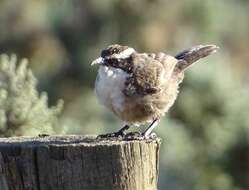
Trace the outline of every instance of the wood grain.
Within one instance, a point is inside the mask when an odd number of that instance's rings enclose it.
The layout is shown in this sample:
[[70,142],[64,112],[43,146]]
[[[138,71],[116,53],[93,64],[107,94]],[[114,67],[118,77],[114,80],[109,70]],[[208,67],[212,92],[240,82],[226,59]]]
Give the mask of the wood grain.
[[159,153],[160,139],[140,140],[134,140],[126,141],[117,139],[107,140],[98,140],[93,136],[50,136],[48,137],[26,137],[4,138],[0,138],[0,189],[3,190],[113,190],[157,190]]

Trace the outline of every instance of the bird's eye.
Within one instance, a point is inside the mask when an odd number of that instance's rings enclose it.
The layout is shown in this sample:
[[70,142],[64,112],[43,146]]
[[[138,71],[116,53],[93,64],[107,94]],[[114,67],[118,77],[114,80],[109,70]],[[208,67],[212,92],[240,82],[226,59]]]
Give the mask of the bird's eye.
[[118,49],[116,48],[113,49],[113,54],[118,53]]

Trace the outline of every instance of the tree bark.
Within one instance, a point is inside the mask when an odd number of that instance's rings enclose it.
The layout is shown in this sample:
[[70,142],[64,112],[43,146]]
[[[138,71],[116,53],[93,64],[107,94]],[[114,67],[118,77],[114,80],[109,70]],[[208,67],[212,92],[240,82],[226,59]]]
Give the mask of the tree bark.
[[159,153],[160,139],[138,140],[131,140],[127,141],[115,139],[109,140],[98,140],[92,136],[50,136],[48,137],[24,137],[4,138],[0,139],[0,190],[156,190],[158,178]]

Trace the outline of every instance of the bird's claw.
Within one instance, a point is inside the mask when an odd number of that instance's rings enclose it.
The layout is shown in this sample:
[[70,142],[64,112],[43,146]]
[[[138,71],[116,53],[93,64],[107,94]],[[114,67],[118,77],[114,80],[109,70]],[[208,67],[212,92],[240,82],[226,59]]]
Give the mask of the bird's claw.
[[127,133],[124,137],[123,136],[124,140],[145,140],[152,139],[156,139],[157,137],[156,133],[154,133],[154,132],[148,135],[143,134],[145,133],[137,132],[129,132],[131,133]]
[[145,139],[156,139],[157,137],[156,133],[154,132],[148,135],[147,135],[143,133],[142,135],[144,140]]
[[133,132],[127,133],[124,137],[125,140],[130,140],[141,139],[142,137],[142,136],[141,132],[136,131],[138,132]]
[[97,139],[103,139],[114,138],[118,138],[124,140],[141,140],[156,139],[157,137],[156,133],[154,133],[154,132],[148,135],[143,134],[145,133],[137,132],[133,132],[125,133],[122,131],[118,131],[118,132],[103,134],[97,136]]
[[111,133],[103,134],[97,136],[98,139],[103,138],[122,138],[126,135],[125,131],[126,131],[131,127],[127,125],[126,125],[119,130],[119,131]]
[[50,136],[49,134],[38,134],[38,137],[42,138]]
[[103,134],[97,136],[97,139],[108,138],[115,138],[124,137],[125,135],[126,134],[122,131],[118,131],[118,132],[111,133]]

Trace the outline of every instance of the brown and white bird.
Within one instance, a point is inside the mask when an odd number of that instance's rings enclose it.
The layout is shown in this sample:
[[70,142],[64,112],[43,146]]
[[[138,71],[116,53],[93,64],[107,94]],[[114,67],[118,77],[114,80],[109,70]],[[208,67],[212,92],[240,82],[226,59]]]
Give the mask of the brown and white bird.
[[181,83],[184,77],[184,72],[188,67],[201,58],[205,57],[215,52],[219,48],[214,45],[198,45],[179,53],[175,57],[162,53],[140,53],[129,47],[116,44],[109,46],[101,52],[101,56],[92,62],[92,65],[99,65],[98,73],[95,84],[95,90],[98,101],[108,108],[120,119],[127,123],[122,129],[115,133],[108,134],[105,136],[115,136],[124,135],[124,131],[128,129],[130,124],[138,124],[151,123],[142,135],[145,137],[149,137],[152,131],[157,125],[161,117],[168,111],[175,101],[178,93],[179,84]]

